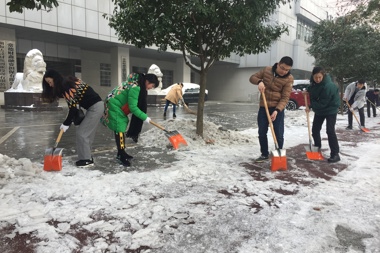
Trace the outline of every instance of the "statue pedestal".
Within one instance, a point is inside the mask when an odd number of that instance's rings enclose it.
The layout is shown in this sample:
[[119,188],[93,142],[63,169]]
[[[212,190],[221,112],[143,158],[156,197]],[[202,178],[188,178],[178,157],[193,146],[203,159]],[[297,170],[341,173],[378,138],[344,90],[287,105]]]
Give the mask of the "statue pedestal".
[[43,103],[41,97],[42,93],[22,92],[4,92],[4,105],[0,106],[4,109],[12,109],[28,111],[51,111],[62,110],[62,107],[59,106],[58,101],[51,103]]

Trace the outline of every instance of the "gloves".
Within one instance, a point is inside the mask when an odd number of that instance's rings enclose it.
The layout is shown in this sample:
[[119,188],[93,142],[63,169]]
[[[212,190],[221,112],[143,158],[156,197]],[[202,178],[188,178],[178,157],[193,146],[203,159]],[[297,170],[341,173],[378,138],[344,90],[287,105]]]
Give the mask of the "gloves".
[[348,109],[352,112],[354,112],[354,109],[351,107]]
[[63,124],[61,124],[60,129],[64,131],[65,133],[69,128],[70,127]]
[[150,116],[149,118],[148,116],[144,122],[145,122],[149,124],[151,120]]

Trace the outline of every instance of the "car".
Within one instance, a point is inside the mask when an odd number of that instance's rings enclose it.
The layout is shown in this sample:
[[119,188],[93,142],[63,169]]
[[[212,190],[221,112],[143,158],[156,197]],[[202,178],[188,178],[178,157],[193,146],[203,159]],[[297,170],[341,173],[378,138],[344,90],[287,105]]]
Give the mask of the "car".
[[[183,83],[184,85],[182,89],[184,99],[186,104],[188,105],[191,103],[198,103],[199,97],[200,85],[193,83]],[[174,86],[179,84],[176,83],[174,84],[165,89],[162,89],[160,94],[166,95],[171,89]],[[205,93],[205,97],[204,101],[207,101],[208,99],[208,91],[206,88]]]
[[[308,80],[294,80],[292,92],[291,92],[288,103],[287,102],[286,109],[289,110],[296,110],[300,108],[298,107],[305,106],[305,100],[302,91],[306,90],[309,85],[310,85],[310,81]],[[346,103],[343,103],[343,113],[347,113],[348,109]],[[307,95],[308,102],[310,103],[309,95]],[[339,113],[341,113],[340,107],[339,109]]]
[[[287,102],[286,109],[289,110],[296,110],[301,106],[305,106],[305,102],[304,97],[302,91],[306,89],[310,84],[310,81],[308,80],[294,80],[292,92],[291,92],[288,103]],[[307,99],[309,100],[309,98],[307,95]]]

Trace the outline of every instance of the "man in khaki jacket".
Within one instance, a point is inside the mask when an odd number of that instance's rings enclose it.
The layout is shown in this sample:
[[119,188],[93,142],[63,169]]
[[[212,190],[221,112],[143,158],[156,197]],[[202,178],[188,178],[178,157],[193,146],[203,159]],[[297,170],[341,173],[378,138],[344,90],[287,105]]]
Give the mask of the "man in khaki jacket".
[[178,84],[173,86],[165,97],[166,101],[165,107],[164,110],[164,117],[166,117],[166,113],[169,105],[171,103],[173,106],[173,118],[176,118],[176,113],[175,115],[176,110],[176,106],[180,99],[184,104],[183,98],[183,94],[182,90],[183,86],[183,83],[178,83]]
[[[267,101],[270,117],[273,123],[275,133],[278,143],[279,148],[282,149],[284,142],[284,116],[285,118],[284,110],[289,98],[291,92],[294,79],[290,72],[293,65],[293,61],[291,57],[286,56],[272,66],[266,67],[250,77],[249,81],[254,85],[258,85],[258,89],[260,93],[264,92]],[[262,97],[260,97],[260,106],[257,117],[258,123],[258,130],[260,146],[261,156],[254,161],[258,162],[262,162],[269,159],[269,155],[267,133],[268,132],[269,122],[266,113]]]

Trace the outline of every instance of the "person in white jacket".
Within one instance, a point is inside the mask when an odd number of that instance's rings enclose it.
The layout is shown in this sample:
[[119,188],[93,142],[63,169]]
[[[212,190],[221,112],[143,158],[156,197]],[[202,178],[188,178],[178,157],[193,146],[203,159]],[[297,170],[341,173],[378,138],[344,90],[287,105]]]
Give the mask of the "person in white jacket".
[[[348,113],[348,120],[349,126],[345,129],[352,129],[352,114],[356,108],[357,109],[358,109],[360,119],[360,123],[361,127],[365,127],[365,121],[364,108],[366,101],[366,90],[365,81],[361,78],[356,84],[356,89],[349,100],[350,107],[350,111]],[[349,94],[347,91],[350,85],[348,86],[347,86],[344,98],[345,99],[350,98],[347,96],[346,98],[346,91]]]

